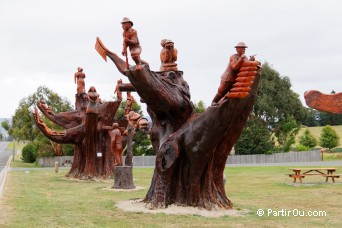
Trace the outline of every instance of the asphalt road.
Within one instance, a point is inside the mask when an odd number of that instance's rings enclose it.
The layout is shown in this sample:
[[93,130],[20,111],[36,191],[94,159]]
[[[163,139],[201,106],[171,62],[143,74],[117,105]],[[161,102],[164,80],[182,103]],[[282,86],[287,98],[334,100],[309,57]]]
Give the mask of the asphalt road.
[[12,151],[8,149],[7,150],[8,142],[0,142],[0,174],[1,172],[4,168],[6,165],[9,158],[13,153],[13,151]]
[[0,197],[1,199],[4,187],[7,171],[8,170],[6,166],[9,159],[13,152],[12,151],[7,149],[8,142],[0,142]]

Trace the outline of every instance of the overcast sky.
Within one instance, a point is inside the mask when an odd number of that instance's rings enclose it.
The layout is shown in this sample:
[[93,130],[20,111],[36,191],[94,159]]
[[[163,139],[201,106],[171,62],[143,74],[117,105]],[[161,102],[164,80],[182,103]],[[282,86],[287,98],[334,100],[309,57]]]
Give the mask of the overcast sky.
[[86,91],[93,84],[103,99],[111,101],[117,80],[121,77],[125,83],[129,80],[120,74],[110,60],[106,63],[94,49],[95,40],[98,35],[107,47],[119,55],[122,48],[122,30],[120,22],[125,15],[132,20],[137,31],[143,51],[140,57],[150,63],[151,70],[158,71],[160,66],[160,41],[165,38],[173,40],[178,51],[178,69],[184,71],[184,78],[189,84],[193,102],[203,100],[208,107],[218,88],[221,74],[226,68],[230,55],[235,53],[234,45],[243,40],[248,46],[247,55],[257,54],[257,60],[271,64],[282,76],[288,76],[292,84],[292,90],[299,94],[302,101],[304,91],[313,89],[328,93],[332,91],[342,92],[341,74],[342,58],[342,1],[322,0],[286,0],[281,1],[267,0],[246,0],[242,1],[220,0],[174,0],[170,1],[156,0],[117,1],[63,0],[54,1],[42,0],[21,1],[17,0],[6,1],[2,0],[0,4],[0,72],[1,83],[0,98],[1,104],[0,117],[12,117],[21,99],[35,92],[40,85],[46,86],[74,103],[74,96],[76,92],[73,76],[78,66],[83,67],[86,77]]

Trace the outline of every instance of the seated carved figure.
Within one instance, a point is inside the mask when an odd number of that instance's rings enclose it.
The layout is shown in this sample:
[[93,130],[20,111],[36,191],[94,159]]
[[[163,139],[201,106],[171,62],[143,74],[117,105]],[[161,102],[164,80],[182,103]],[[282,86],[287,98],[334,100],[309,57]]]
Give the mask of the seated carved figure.
[[163,48],[161,51],[160,55],[161,63],[160,71],[178,71],[177,64],[174,62],[177,61],[177,56],[178,52],[177,49],[174,48],[174,43],[170,40],[164,39],[161,41],[161,45]]
[[138,129],[143,130],[143,131],[148,130],[149,124],[148,120],[140,115],[140,114],[133,111],[130,111],[129,113],[125,115],[125,116],[129,123],[134,129]]

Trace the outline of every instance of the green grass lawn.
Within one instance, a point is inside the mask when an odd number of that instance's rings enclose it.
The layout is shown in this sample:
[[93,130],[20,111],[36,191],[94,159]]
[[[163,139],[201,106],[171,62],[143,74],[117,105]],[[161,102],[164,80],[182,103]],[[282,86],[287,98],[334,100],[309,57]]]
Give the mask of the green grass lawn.
[[[153,172],[153,168],[134,168],[135,185],[145,189],[129,192],[119,192],[104,190],[113,185],[113,180],[105,182],[67,180],[63,177],[69,169],[61,169],[57,174],[53,172],[53,168],[44,170],[14,171],[9,171],[3,199],[0,203],[0,214],[6,214],[0,220],[1,227],[134,227],[342,227],[342,222],[340,218],[342,205],[342,187],[341,180],[337,180],[338,184],[323,184],[311,186],[296,186],[288,185],[293,181],[286,174],[290,172],[287,167],[231,167],[224,170],[227,177],[226,191],[228,196],[234,204],[234,208],[238,210],[248,210],[249,214],[239,217],[226,216],[217,218],[209,218],[192,215],[168,215],[163,213],[153,214],[126,212],[116,207],[117,202],[137,198],[143,198],[148,190]],[[258,209],[286,210],[313,211],[326,211],[327,216],[313,217],[289,216],[264,216],[260,217],[255,214]],[[324,182],[324,177],[306,177],[303,182]],[[342,166],[337,167],[341,172]]]

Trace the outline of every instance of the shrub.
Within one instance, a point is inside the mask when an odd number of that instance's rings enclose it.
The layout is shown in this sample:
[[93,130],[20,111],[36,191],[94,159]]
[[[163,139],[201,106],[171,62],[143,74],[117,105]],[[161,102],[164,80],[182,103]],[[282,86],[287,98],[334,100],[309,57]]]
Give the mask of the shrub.
[[328,125],[322,129],[320,136],[320,146],[324,148],[328,148],[329,150],[339,145],[339,137],[335,131]]
[[46,144],[42,143],[38,145],[40,146],[39,147],[37,153],[37,157],[51,157],[55,156],[55,154],[53,148],[50,144]]
[[299,151],[306,151],[310,150],[310,147],[308,147],[304,145],[299,144],[299,145],[296,146],[296,150]]
[[306,129],[304,133],[299,139],[299,143],[304,146],[309,148],[313,148],[317,145],[317,141],[315,137],[313,136],[309,130],[310,129]]
[[32,143],[28,143],[30,144],[25,145],[22,150],[22,158],[21,158],[24,162],[28,163],[32,163],[36,161],[37,155],[37,147]]
[[251,118],[253,119],[248,119],[247,123],[235,147],[235,153],[239,155],[254,154],[265,154],[263,153],[271,154],[274,149],[274,142],[272,138],[271,134],[267,127],[267,124],[261,120],[256,118]]

